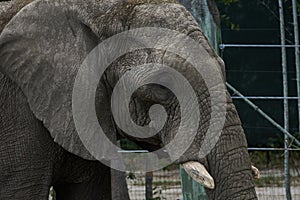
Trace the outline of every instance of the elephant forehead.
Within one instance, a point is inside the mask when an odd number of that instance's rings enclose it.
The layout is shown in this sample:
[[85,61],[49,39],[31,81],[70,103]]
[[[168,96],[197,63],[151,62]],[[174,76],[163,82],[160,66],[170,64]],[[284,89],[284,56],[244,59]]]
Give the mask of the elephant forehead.
[[[147,13],[142,19],[146,20],[150,20],[146,17],[150,15],[153,16],[159,16],[160,13],[162,15],[160,16],[166,15],[169,13],[180,12],[184,11],[182,10],[175,9],[179,7],[181,8],[185,8],[183,6],[176,1],[172,0],[128,0],[130,1],[125,1],[117,2],[111,9],[108,13],[108,17],[110,15],[114,18],[118,18],[126,23],[130,23],[130,20],[136,16],[135,13],[136,11],[140,10],[144,11],[144,14]],[[170,16],[173,20],[177,19],[170,15],[169,18]]]

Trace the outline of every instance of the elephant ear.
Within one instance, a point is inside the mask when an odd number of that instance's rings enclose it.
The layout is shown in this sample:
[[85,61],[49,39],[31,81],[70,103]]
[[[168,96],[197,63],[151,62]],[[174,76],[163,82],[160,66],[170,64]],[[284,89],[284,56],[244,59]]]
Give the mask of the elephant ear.
[[[101,15],[101,9],[96,6],[87,5],[86,2],[75,1],[70,0],[63,5],[62,1],[35,1],[27,5],[13,17],[3,30],[0,36],[0,71],[14,81],[22,90],[27,98],[31,109],[37,119],[41,120],[56,142],[68,151],[86,159],[94,159],[86,149],[80,139],[76,130],[72,115],[72,91],[76,75],[81,64],[87,55],[98,43],[98,38],[94,34],[79,18],[83,18],[84,12],[87,13],[93,12],[96,8]],[[82,3],[82,9],[76,5]]]

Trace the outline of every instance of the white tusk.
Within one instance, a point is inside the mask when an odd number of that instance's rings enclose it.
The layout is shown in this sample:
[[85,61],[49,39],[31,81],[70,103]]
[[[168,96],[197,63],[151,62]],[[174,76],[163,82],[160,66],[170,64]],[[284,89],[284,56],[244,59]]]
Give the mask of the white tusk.
[[259,179],[260,177],[260,171],[259,171],[257,167],[256,169],[256,167],[252,165],[251,168],[253,177],[256,179]]
[[210,189],[214,189],[215,187],[214,180],[202,164],[198,162],[192,161],[190,161],[183,164],[183,167],[188,174],[189,175],[196,181],[205,187],[209,188]]

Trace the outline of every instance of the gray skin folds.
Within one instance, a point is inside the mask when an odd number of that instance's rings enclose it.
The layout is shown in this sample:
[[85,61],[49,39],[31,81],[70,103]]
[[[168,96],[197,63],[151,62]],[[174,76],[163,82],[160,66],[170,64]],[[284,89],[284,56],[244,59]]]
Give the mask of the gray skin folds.
[[[0,72],[14,82],[23,94],[33,115],[47,130],[55,142],[69,152],[87,160],[94,160],[93,156],[84,147],[76,131],[72,114],[72,90],[77,73],[81,64],[90,51],[104,40],[116,34],[129,29],[144,27],[157,27],[171,29],[185,34],[201,44],[214,60],[214,66],[220,73],[224,72],[224,64],[209,45],[207,39],[190,13],[182,6],[172,0],[132,0],[128,1],[118,0],[36,0],[22,8],[4,27],[0,27],[0,52]],[[153,62],[164,63],[180,72],[189,80],[197,95],[201,112],[200,125],[195,140],[189,149],[176,162],[183,163],[187,161],[198,161],[204,165],[215,180],[215,190],[207,190],[210,199],[256,199],[250,161],[247,151],[247,144],[238,115],[229,94],[227,92],[227,110],[226,121],[220,139],[209,155],[204,158],[200,159],[197,153],[209,124],[210,114],[210,99],[208,91],[203,79],[188,62],[180,57],[171,53],[145,49],[130,53],[121,57],[111,65],[100,80],[96,93],[96,110],[98,119],[110,140],[115,143],[118,136],[127,137],[138,142],[142,146],[151,150],[159,148],[169,143],[174,137],[180,121],[180,115],[178,103],[174,95],[164,88],[151,85],[141,88],[135,92],[129,105],[133,121],[141,126],[149,124],[148,108],[152,105],[157,103],[165,106],[168,116],[166,124],[161,132],[149,139],[133,138],[124,133],[115,126],[110,109],[110,96],[115,85],[125,72],[139,65]],[[94,173],[98,175],[104,175],[100,172]],[[104,155],[108,152],[100,152]]]

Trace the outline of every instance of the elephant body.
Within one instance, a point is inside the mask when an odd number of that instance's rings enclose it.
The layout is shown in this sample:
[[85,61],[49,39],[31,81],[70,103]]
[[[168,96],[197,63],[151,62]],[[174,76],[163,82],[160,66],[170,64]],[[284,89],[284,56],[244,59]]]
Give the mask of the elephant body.
[[[112,199],[111,186],[111,169],[97,160],[84,146],[77,133],[72,112],[72,92],[75,79],[81,64],[91,50],[106,39],[129,29],[144,27],[157,27],[174,30],[187,35],[202,46],[213,61],[211,66],[221,73],[224,69],[224,64],[211,47],[192,15],[174,0],[134,0],[130,1],[114,0],[86,0],[44,0],[28,1],[13,1],[0,15],[0,94],[0,131],[0,199],[47,199],[50,185],[53,185],[58,199]],[[110,99],[113,94],[113,89],[124,74],[144,64],[155,63],[167,64],[188,78],[196,92],[201,112],[200,127],[191,146],[176,162],[182,164],[191,161],[197,161],[206,167],[215,181],[215,189],[206,191],[210,199],[256,199],[246,141],[237,112],[227,92],[226,117],[225,124],[217,144],[205,158],[200,158],[197,153],[209,126],[210,118],[219,116],[210,116],[210,95],[204,80],[192,67],[190,63],[175,54],[158,50],[141,49],[120,57],[106,70],[97,87],[95,106],[98,120],[107,136],[115,144],[119,137],[126,137],[151,151],[167,144],[174,138],[181,119],[178,100],[168,89],[154,85],[149,85],[139,88],[133,95],[129,104],[131,117],[135,123],[141,126],[147,126],[151,120],[147,111],[155,104],[163,104],[168,115],[166,124],[159,133],[150,138],[140,138],[131,136],[117,127],[110,108]],[[108,152],[98,152],[104,158]],[[133,84],[140,78],[134,75]]]
[[[35,117],[30,108],[26,97],[18,85],[9,78],[0,72],[0,129],[0,152],[1,157],[0,162],[0,177],[1,181],[0,186],[0,199],[48,199],[50,186],[54,186],[57,199],[111,199],[113,195],[115,199],[129,199],[127,191],[118,187],[111,188],[111,181],[123,187],[126,187],[125,174],[112,170],[108,167],[97,161],[86,160],[67,151],[55,142],[41,121]],[[33,0],[28,1],[1,2],[0,7],[0,33],[14,15]],[[111,173],[115,173],[113,181],[111,179]]]
[[0,199],[48,199],[49,188],[53,185],[56,192],[57,199],[111,199],[111,192],[110,168],[96,161],[88,161],[70,153],[65,150],[53,141],[48,131],[43,125],[41,121],[37,120],[29,108],[26,97],[16,84],[2,74],[0,74],[0,97],[1,107],[0,120],[1,118],[0,128],[1,132],[0,137],[0,152],[1,156],[0,163],[0,175],[1,179],[0,186]]

